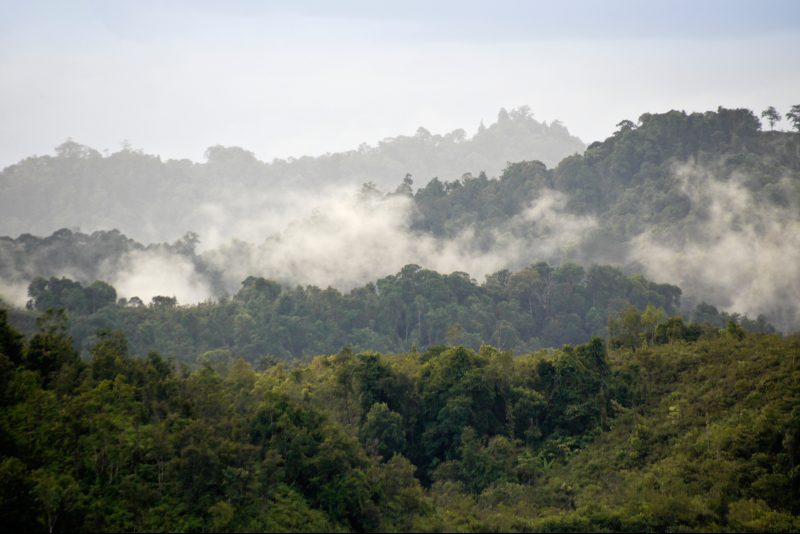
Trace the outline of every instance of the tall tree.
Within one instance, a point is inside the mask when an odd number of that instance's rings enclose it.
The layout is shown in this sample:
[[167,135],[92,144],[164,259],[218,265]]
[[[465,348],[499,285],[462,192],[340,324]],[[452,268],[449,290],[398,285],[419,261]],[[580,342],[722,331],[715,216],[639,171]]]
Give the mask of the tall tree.
[[779,113],[777,111],[774,106],[770,106],[760,114],[762,118],[766,118],[770,126],[770,130],[774,130],[774,124],[780,121],[781,118]]
[[800,132],[800,103],[792,106],[789,112],[787,112],[785,116],[787,120],[789,120],[797,131]]

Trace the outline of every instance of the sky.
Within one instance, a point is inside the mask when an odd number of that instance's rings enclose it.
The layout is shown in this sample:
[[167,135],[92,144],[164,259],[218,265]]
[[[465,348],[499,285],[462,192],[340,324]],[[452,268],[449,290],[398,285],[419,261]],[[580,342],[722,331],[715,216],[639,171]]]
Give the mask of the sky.
[[783,113],[800,101],[800,1],[734,0],[520,2],[420,1],[255,2],[247,1],[0,1],[0,169],[27,156],[48,154],[67,137],[100,150],[117,151],[123,142],[161,156],[202,161],[205,148],[217,144],[242,146],[264,160],[347,150],[391,136],[413,133],[420,125],[437,134],[463,128],[473,134],[481,120],[493,123],[499,109],[528,105],[538,120],[559,120],[586,143],[608,137],[622,119],[636,120],[641,113],[671,110],[702,111],[725,107],[746,107],[759,112],[771,104]]

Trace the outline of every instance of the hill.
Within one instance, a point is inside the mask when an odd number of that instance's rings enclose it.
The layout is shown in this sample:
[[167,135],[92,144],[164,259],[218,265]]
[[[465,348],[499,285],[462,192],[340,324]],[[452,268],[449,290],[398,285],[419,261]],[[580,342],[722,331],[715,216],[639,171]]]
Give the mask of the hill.
[[[574,264],[552,266],[542,262],[517,272],[499,271],[480,284],[462,272],[442,274],[410,264],[397,273],[346,292],[313,286],[286,288],[274,281],[256,277],[247,278],[232,298],[181,307],[172,296],[156,296],[148,303],[137,297],[117,299],[116,288],[100,281],[87,285],[64,278],[36,278],[29,288],[29,307],[41,314],[51,309],[63,309],[77,347],[86,355],[95,342],[98,331],[124,331],[134,351],[143,354],[153,351],[193,364],[208,359],[226,360],[242,357],[255,364],[264,359],[290,359],[337,352],[345,345],[355,350],[405,351],[415,347],[422,349],[445,343],[459,343],[477,350],[484,341],[519,352],[586,341],[594,335],[607,336],[608,319],[629,304],[644,310],[649,304],[664,317],[678,312],[681,290],[675,286],[654,283],[641,276],[628,276],[609,266],[594,266],[586,270]],[[727,319],[713,308],[702,319],[717,324]]]
[[[654,279],[679,285],[687,294],[724,308],[764,315],[785,331],[797,328],[800,287],[800,139],[797,133],[760,131],[760,123],[751,111],[720,109],[714,112],[688,114],[680,111],[642,115],[637,124],[624,120],[615,134],[604,141],[591,144],[584,154],[567,157],[552,171],[533,161],[509,165],[497,181],[482,176],[449,183],[431,182],[415,194],[417,213],[412,226],[439,236],[455,237],[466,228],[475,228],[482,248],[491,249],[511,235],[516,236],[540,257],[588,263],[608,263],[632,271],[642,271]],[[547,246],[552,235],[555,248]]]
[[[235,294],[249,275],[276,281],[286,288],[307,284],[347,291],[413,264],[440,272],[467,272],[480,279],[502,270],[517,271],[538,262],[612,265],[628,274],[644,272],[650,279],[682,287],[685,316],[704,301],[728,311],[764,316],[784,332],[797,329],[800,297],[800,136],[785,132],[764,132],[752,111],[719,109],[715,112],[644,114],[636,124],[624,120],[615,134],[578,155],[567,157],[552,169],[537,161],[510,162],[498,177],[468,173],[454,180],[434,179],[415,189],[413,179],[394,177],[388,193],[373,182],[344,192],[323,190],[287,203],[275,196],[282,209],[211,209],[184,237],[172,243],[142,244],[115,230],[86,234],[63,229],[44,239],[26,235],[0,240],[0,269],[6,298],[22,304],[27,286],[34,277],[68,276],[87,285],[98,279],[111,283],[125,297],[176,296],[181,303],[195,303]],[[175,222],[192,194],[226,196],[216,189],[231,181],[225,177],[245,175],[234,157],[191,167],[218,172],[217,179],[198,178],[184,196],[166,196],[151,206],[161,205]],[[111,165],[117,157],[82,156],[51,157],[43,168],[76,165],[85,171],[92,165]],[[534,128],[528,113],[517,111],[487,129],[495,135]],[[119,176],[146,176],[143,180],[161,180],[156,170],[178,164],[154,162],[152,167],[131,167],[119,158]],[[236,181],[256,204],[263,179]],[[32,184],[48,174],[30,160],[23,167]],[[302,189],[303,178],[268,167]],[[141,205],[135,217],[155,221]],[[147,158],[130,152],[129,161]],[[383,148],[405,145],[397,139]],[[157,186],[137,189],[153,194]],[[59,187],[48,189],[48,195],[58,195]],[[436,151],[449,152],[436,140]]]
[[88,360],[80,360],[57,317],[51,316],[28,342],[7,326],[5,311],[0,311],[0,516],[5,526],[24,530],[407,531],[793,531],[800,528],[800,447],[800,339],[747,333],[736,327],[707,330],[693,342],[672,334],[675,324],[664,322],[653,339],[608,352],[602,340],[514,357],[485,345],[477,352],[459,346],[389,356],[343,351],[293,368],[280,364],[256,373],[245,361],[210,362],[191,373],[153,353],[144,358],[132,358],[123,335],[107,332],[99,336]]
[[61,228],[81,228],[90,232],[116,229],[142,242],[168,242],[192,230],[207,239],[217,236],[242,238],[256,236],[264,237],[279,230],[299,213],[308,213],[314,197],[371,182],[382,188],[395,186],[408,173],[424,181],[436,176],[446,179],[460,178],[463,173],[483,170],[494,176],[511,160],[538,159],[554,165],[564,157],[582,151],[585,145],[558,122],[548,124],[536,121],[527,107],[508,112],[502,108],[494,125],[482,126],[470,138],[463,129],[439,136],[421,128],[413,135],[387,138],[372,146],[363,143],[358,149],[314,157],[307,156],[263,162],[241,147],[210,146],[204,164],[185,160],[167,160],[126,147],[106,156],[94,149],[70,140],[57,147],[55,156],[32,156],[0,171],[0,235],[49,234]]

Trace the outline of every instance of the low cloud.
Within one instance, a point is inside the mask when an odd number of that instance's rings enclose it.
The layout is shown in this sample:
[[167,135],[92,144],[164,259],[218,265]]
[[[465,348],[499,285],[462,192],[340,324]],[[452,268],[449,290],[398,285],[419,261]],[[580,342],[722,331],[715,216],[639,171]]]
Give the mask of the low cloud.
[[5,281],[0,278],[0,302],[4,301],[8,303],[13,304],[20,307],[24,306],[28,299],[26,283]]
[[778,181],[756,194],[748,186],[747,176],[735,174],[726,180],[719,179],[714,169],[687,164],[676,168],[675,172],[681,181],[683,191],[691,200],[691,210],[683,225],[676,228],[648,230],[632,241],[631,258],[644,266],[648,275],[656,279],[679,284],[685,292],[729,310],[755,316],[762,313],[779,328],[789,330],[799,322],[798,303],[800,299],[800,220],[798,206],[776,204],[775,199],[798,198],[796,194],[780,194],[796,186],[787,180]]
[[505,268],[515,268],[536,260],[561,259],[583,239],[587,232],[597,225],[592,217],[572,215],[564,211],[566,199],[561,193],[545,189],[526,210],[503,226],[490,231],[487,247],[486,231],[479,236],[476,228],[468,227],[454,238],[446,239],[410,230],[410,222],[414,207],[412,198],[400,195],[367,198],[359,194],[341,192],[326,198],[309,217],[296,221],[285,230],[256,246],[240,242],[229,244],[204,254],[204,259],[228,278],[241,280],[248,275],[259,275],[290,284],[298,283],[347,289],[398,271],[406,264],[413,263],[442,272],[464,271],[478,278]]
[[[202,229],[199,255],[191,252],[193,246],[180,241],[172,245],[135,246],[131,249],[113,252],[99,263],[86,261],[80,254],[56,264],[52,258],[65,258],[65,244],[57,239],[50,243],[40,243],[34,261],[29,258],[0,289],[0,295],[19,306],[25,304],[27,285],[34,276],[65,276],[88,284],[97,279],[113,284],[121,298],[139,297],[145,302],[158,295],[175,296],[181,304],[196,303],[238,291],[241,281],[254,274],[290,285],[313,285],[347,290],[399,271],[406,264],[415,264],[444,273],[463,271],[478,279],[502,269],[517,269],[535,261],[560,261],[572,257],[598,222],[592,217],[571,214],[566,211],[567,197],[557,191],[541,189],[528,207],[499,226],[487,229],[467,226],[454,237],[441,237],[411,230],[415,207],[411,197],[333,187],[315,193],[291,192],[291,203],[276,204],[274,210],[261,211],[254,207],[264,205],[265,198],[253,198],[250,205],[234,211],[223,204],[198,206]],[[95,244],[95,253],[113,248]]]
[[198,273],[194,265],[188,258],[172,253],[161,251],[146,250],[131,252],[125,255],[120,263],[123,267],[120,271],[108,273],[106,279],[117,289],[118,296],[129,298],[137,296],[147,303],[156,295],[176,297],[179,303],[197,303],[212,297],[211,289],[205,277]]

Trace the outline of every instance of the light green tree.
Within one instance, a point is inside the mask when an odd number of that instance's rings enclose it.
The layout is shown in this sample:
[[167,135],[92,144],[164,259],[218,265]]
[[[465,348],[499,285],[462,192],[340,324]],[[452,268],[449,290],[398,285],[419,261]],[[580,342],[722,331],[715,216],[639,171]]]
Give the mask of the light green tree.
[[643,329],[642,315],[634,305],[630,304],[622,309],[617,316],[609,318],[609,334],[612,346],[629,348],[635,352],[639,345],[641,340],[640,335]]
[[654,340],[657,325],[664,321],[666,318],[666,313],[660,308],[656,307],[649,303],[642,314],[641,320],[643,328],[645,332],[646,340],[648,346],[652,345]]
[[42,467],[31,474],[35,484],[33,490],[34,496],[41,506],[48,531],[53,532],[61,515],[73,509],[76,504],[80,493],[80,489],[77,483],[71,476],[54,472]]

